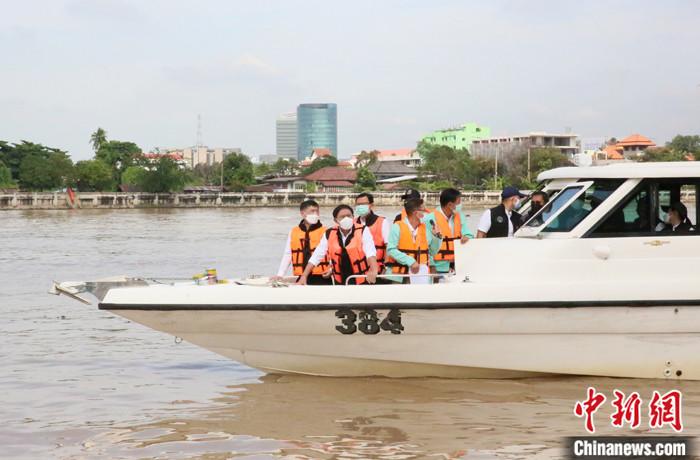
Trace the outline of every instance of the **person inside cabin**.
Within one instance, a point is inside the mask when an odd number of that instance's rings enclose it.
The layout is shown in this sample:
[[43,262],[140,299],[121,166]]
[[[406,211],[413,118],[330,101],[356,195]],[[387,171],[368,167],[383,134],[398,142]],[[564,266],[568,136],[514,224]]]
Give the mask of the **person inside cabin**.
[[[376,257],[378,268],[378,273],[381,274],[385,271],[385,254],[391,226],[389,220],[374,213],[374,196],[370,193],[360,193],[355,199],[355,209],[356,225],[361,226],[365,226],[369,229],[373,239],[376,251]],[[377,284],[385,284],[390,282],[382,278],[377,278]]]
[[678,201],[671,204],[668,211],[667,225],[665,226],[663,231],[683,234],[695,231],[695,229],[692,223],[688,217],[687,207],[679,201]]
[[431,280],[429,273],[429,267],[430,257],[437,254],[442,244],[442,236],[436,226],[431,226],[430,232],[424,220],[426,210],[422,199],[408,199],[404,206],[406,217],[394,223],[391,228],[387,249],[386,264],[393,275],[414,275],[409,277],[403,276],[396,276],[390,279],[395,282],[407,284],[429,284]]
[[526,222],[532,218],[538,212],[549,202],[549,195],[544,191],[539,190],[532,193],[530,197],[530,207],[527,213],[523,217],[522,222]]
[[[307,280],[319,264],[327,260],[331,266],[331,277],[334,284],[343,285],[349,280],[349,284],[375,283],[378,272],[376,256],[376,250],[371,232],[367,226],[360,226],[355,224],[352,207],[342,204],[333,209],[333,215],[336,225],[332,228],[326,230],[308,262],[303,273],[296,284],[307,284]],[[350,278],[353,275],[362,275],[355,278]]]
[[455,258],[454,247],[455,241],[459,240],[461,244],[465,244],[474,235],[467,229],[467,220],[462,211],[461,198],[461,192],[453,188],[449,188],[442,191],[440,195],[440,206],[431,213],[426,216],[425,221],[429,228],[436,228],[442,236],[442,244],[437,254],[431,258],[430,264],[436,273],[442,274],[446,274],[454,269]]
[[[289,233],[280,265],[276,276],[271,277],[272,281],[284,278],[291,264],[294,276],[301,277],[314,251],[319,244],[326,230],[320,221],[318,203],[313,200],[304,200],[300,206],[301,220]],[[327,260],[320,260],[305,280],[306,284],[315,285],[332,284],[328,275],[330,266]]]
[[502,197],[501,204],[493,208],[486,210],[482,216],[478,225],[477,238],[512,237],[523,223],[522,217],[517,211],[520,205],[520,200],[527,196],[520,192],[516,187],[508,186],[503,189],[501,196]]

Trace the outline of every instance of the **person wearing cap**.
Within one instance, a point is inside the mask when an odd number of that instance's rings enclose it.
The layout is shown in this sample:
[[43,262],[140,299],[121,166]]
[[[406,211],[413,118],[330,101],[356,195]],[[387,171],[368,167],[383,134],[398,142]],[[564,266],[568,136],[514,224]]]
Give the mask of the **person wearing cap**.
[[516,211],[520,205],[520,199],[527,197],[516,188],[509,185],[503,189],[501,196],[502,197],[501,204],[485,211],[480,220],[478,227],[477,239],[478,238],[512,237],[523,223],[522,216]]
[[695,229],[688,217],[687,208],[682,202],[673,202],[669,208],[668,215],[668,222],[663,231],[677,233],[686,233],[693,232]]
[[[408,189],[400,198],[404,204],[409,200],[422,200],[421,195],[419,191],[415,189]],[[400,213],[396,215],[393,221],[394,223],[406,219],[407,215],[406,214],[405,207]],[[424,210],[428,215],[434,211],[431,209],[426,207]]]

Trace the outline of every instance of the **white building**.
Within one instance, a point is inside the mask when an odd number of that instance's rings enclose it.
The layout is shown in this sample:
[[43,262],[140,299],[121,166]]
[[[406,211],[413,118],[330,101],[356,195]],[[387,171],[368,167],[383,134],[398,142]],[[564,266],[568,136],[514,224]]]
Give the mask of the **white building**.
[[[405,148],[403,149],[377,150],[377,161],[382,163],[387,162],[397,162],[404,166],[407,166],[413,168],[417,168],[421,163],[421,157],[415,148]],[[349,161],[354,168],[361,153],[362,152],[359,152],[352,155]]]
[[295,111],[291,113],[286,113],[279,116],[276,121],[276,152],[278,156],[289,158],[297,158],[297,115]]
[[204,146],[199,147],[175,148],[158,148],[157,151],[162,154],[176,154],[181,156],[190,169],[201,164],[211,165],[215,163],[220,163],[227,156],[233,153],[242,154],[241,148],[210,147]]
[[580,143],[577,134],[554,134],[542,132],[532,132],[527,134],[514,136],[492,137],[473,141],[469,150],[472,155],[490,157],[497,155],[501,158],[528,152],[528,150],[538,148],[551,148],[556,149],[573,160],[574,156],[580,152]]

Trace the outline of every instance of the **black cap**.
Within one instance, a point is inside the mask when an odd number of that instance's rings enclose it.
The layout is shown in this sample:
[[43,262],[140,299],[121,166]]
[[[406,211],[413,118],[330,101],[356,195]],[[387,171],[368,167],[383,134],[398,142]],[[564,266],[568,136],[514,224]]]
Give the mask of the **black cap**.
[[516,187],[509,186],[504,188],[501,195],[502,199],[506,199],[515,196],[517,196],[521,198],[525,198],[527,195],[521,193]]
[[410,199],[420,199],[421,197],[420,193],[418,190],[414,189],[408,189],[401,197],[402,201],[406,201]]

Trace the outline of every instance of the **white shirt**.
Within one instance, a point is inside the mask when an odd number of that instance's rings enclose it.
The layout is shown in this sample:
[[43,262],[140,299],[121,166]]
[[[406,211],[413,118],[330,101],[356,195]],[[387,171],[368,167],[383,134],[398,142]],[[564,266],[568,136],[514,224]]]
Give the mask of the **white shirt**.
[[[325,233],[308,261],[316,267],[326,256],[328,251],[328,241]],[[362,244],[364,253],[366,258],[376,257],[376,250],[371,232],[368,227],[364,227],[362,234]],[[345,236],[342,231],[340,231],[343,247],[353,231],[348,232]]]
[[292,261],[291,254],[291,239],[292,231],[290,231],[285,245],[285,249],[278,269],[277,276],[284,277],[286,274],[290,266]]
[[[487,209],[482,215],[479,222],[478,226],[478,230],[484,233],[488,233],[491,227],[491,218],[490,209]],[[511,218],[512,214],[512,211],[506,209],[505,211],[508,218],[508,237],[512,237],[514,233],[514,229]]]

